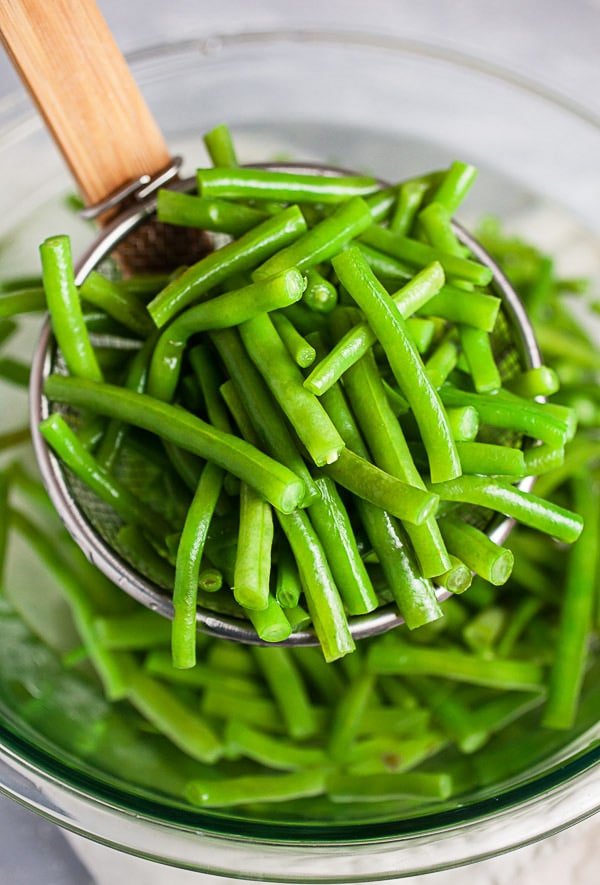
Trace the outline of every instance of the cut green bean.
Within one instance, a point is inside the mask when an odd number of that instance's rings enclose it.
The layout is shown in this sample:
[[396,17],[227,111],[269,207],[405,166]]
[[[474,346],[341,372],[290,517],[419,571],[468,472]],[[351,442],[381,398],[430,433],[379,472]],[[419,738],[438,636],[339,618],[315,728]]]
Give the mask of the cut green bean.
[[311,268],[306,272],[307,280],[307,287],[303,297],[303,301],[306,306],[315,311],[322,313],[330,313],[336,306],[338,302],[338,295],[336,287],[328,280],[323,277],[316,269]]
[[326,660],[330,662],[353,651],[355,647],[339,593],[334,581],[322,547],[306,513],[300,510],[288,514],[278,513],[277,516],[296,559],[303,583],[304,591],[309,611]]
[[133,293],[127,291],[96,271],[91,271],[81,285],[79,291],[81,299],[89,304],[99,308],[132,332],[142,338],[149,334],[154,328],[154,324],[143,302]]
[[[232,329],[212,333],[211,337],[231,379],[222,386],[221,392],[240,429],[242,435],[250,442],[264,446],[267,452],[289,468],[302,481],[303,491],[301,506],[305,506],[318,495],[313,479],[284,418],[273,399],[265,381],[247,353],[237,332]],[[244,426],[249,424],[253,435],[248,435]]]
[[195,454],[212,461],[254,487],[277,508],[287,513],[299,505],[304,493],[304,485],[289,469],[239,438],[221,431],[179,408],[166,404],[144,394],[139,394],[106,384],[98,384],[80,379],[52,375],[46,380],[45,391],[49,399],[67,403],[126,421],[158,435]]
[[243,324],[240,328],[240,335],[250,357],[304,445],[317,466],[331,464],[337,460],[344,446],[343,441],[317,398],[304,387],[302,374],[289,355],[271,320],[265,313]]
[[256,646],[252,648],[252,653],[275,701],[285,724],[285,728],[290,737],[302,740],[315,735],[320,728],[303,681],[302,675],[288,649],[279,647],[272,648]]
[[469,567],[474,572],[495,586],[504,585],[510,576],[514,562],[514,555],[509,549],[501,547],[494,543],[482,531],[458,518],[451,516],[445,516],[438,521],[444,539],[449,550]]
[[450,501],[491,508],[539,531],[550,535],[566,543],[573,543],[581,533],[583,522],[579,515],[565,508],[527,492],[498,479],[490,480],[485,477],[473,476],[463,476],[457,479],[442,483],[437,483],[433,486],[442,501]]
[[448,277],[457,280],[462,280],[477,285],[484,286],[490,283],[493,275],[490,268],[473,260],[453,255],[408,237],[398,237],[392,232],[378,225],[372,225],[360,238],[361,242],[410,265],[414,267],[421,268],[433,261],[439,261]]
[[14,291],[0,292],[0,318],[11,318],[22,314],[42,312],[47,309],[46,293],[42,285]]
[[471,327],[462,326],[459,331],[463,354],[466,360],[473,384],[476,391],[482,393],[488,393],[498,390],[502,383],[499,370],[494,357],[489,332]]
[[68,369],[72,375],[93,381],[102,381],[103,377],[84,322],[79,295],[75,285],[70,240],[66,235],[48,238],[40,247],[44,287],[48,309],[52,319],[52,328]]
[[266,220],[232,242],[205,256],[174,279],[148,304],[148,309],[157,327],[161,328],[171,319],[185,308],[205,298],[212,289],[234,274],[252,269],[281,247],[297,238],[299,234],[306,230],[306,223],[299,209],[293,206]]
[[[350,366],[363,356],[377,339],[375,334],[367,323],[359,323],[346,333],[335,346],[316,366],[304,382],[307,389],[319,396],[333,385]],[[403,316],[407,318],[421,305],[425,303],[438,291],[444,280],[443,270],[439,264],[434,263],[415,275],[413,279],[392,296]]]
[[308,509],[311,520],[319,537],[329,563],[333,577],[338,587],[346,608],[350,615],[366,614],[378,607],[378,600],[365,566],[360,556],[357,543],[347,511],[333,481],[327,477],[321,477],[316,480],[320,496]]
[[174,611],[171,642],[173,665],[182,669],[194,667],[196,663],[196,616],[199,575],[206,540],[211,522],[223,484],[223,469],[210,463],[204,467],[195,493],[187,513],[177,550],[173,596]]
[[271,318],[273,323],[277,331],[284,343],[290,355],[296,364],[302,368],[307,368],[314,362],[316,355],[315,349],[309,343],[297,330],[285,313],[281,311],[272,311]]
[[201,196],[245,200],[276,200],[282,202],[319,203],[337,203],[358,196],[369,195],[378,189],[377,180],[366,176],[335,176],[308,174],[301,174],[294,171],[278,171],[254,168],[225,168],[198,169],[197,173],[198,189]]
[[148,382],[148,393],[169,403],[173,398],[181,368],[185,348],[190,338],[199,332],[236,326],[264,312],[284,307],[300,299],[306,285],[305,280],[298,270],[291,268],[268,279],[214,297],[179,314],[168,326],[158,338],[151,361]]
[[423,440],[428,453],[431,477],[434,482],[450,479],[460,475],[460,464],[445,412],[436,390],[432,387],[420,358],[406,333],[405,322],[400,312],[373,275],[357,248],[350,248],[333,260],[334,267],[342,282],[363,310],[385,351],[398,384],[410,404],[420,429]]
[[408,773],[390,773],[379,775],[331,774],[326,781],[327,796],[334,802],[378,802],[408,798],[431,802],[446,800],[452,793],[452,782],[449,774],[421,773],[406,772]]
[[127,690],[128,699],[159,731],[169,738],[172,743],[183,750],[193,758],[206,763],[214,763],[222,754],[223,748],[222,743],[204,718],[190,709],[176,697],[170,689],[153,679],[137,667],[130,672]]
[[229,127],[225,124],[220,124],[204,134],[203,140],[214,166],[235,167],[239,165],[235,148]]
[[269,768],[291,771],[315,768],[324,768],[327,764],[327,757],[322,749],[314,747],[300,745],[293,741],[267,734],[243,722],[233,719],[227,722],[224,738],[228,754],[235,756],[240,755],[253,760]]
[[233,237],[239,237],[269,217],[269,213],[260,209],[233,203],[227,200],[209,199],[162,188],[158,193],[157,202],[157,216],[159,221],[173,225],[189,227],[228,234]]
[[240,507],[239,528],[233,590],[236,601],[246,609],[261,611],[267,607],[270,587],[271,557],[274,527],[271,507],[246,483],[242,483],[240,494]]
[[193,805],[210,808],[219,807],[230,807],[258,802],[281,802],[304,797],[320,796],[325,790],[325,772],[320,769],[308,769],[303,771],[271,775],[265,774],[241,776],[234,778],[225,778],[217,780],[191,781],[186,785],[185,797]]
[[363,717],[368,714],[368,706],[371,700],[374,686],[374,677],[369,674],[363,674],[346,689],[334,711],[329,736],[327,748],[329,756],[338,764],[346,762],[354,742],[358,734]]
[[282,642],[288,638],[292,632],[292,627],[285,613],[273,595],[269,594],[266,605],[263,609],[259,610],[247,609],[243,609],[246,615],[254,627],[259,638],[266,642],[271,643]]
[[438,648],[414,645],[388,636],[386,640],[373,643],[368,654],[368,671],[375,674],[392,674],[429,675],[445,679],[508,690],[537,691],[543,687],[544,676],[542,667],[530,661],[503,659],[489,659],[449,648]]

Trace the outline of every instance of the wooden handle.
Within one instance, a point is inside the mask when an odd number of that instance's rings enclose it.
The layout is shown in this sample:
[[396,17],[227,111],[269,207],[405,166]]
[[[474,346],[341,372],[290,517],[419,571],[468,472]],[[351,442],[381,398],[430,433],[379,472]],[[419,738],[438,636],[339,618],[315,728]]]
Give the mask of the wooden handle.
[[170,156],[161,134],[106,24],[93,0],[0,0],[0,33],[9,55],[44,118],[78,185],[86,205],[98,202],[128,181],[146,173],[152,175],[169,165]]

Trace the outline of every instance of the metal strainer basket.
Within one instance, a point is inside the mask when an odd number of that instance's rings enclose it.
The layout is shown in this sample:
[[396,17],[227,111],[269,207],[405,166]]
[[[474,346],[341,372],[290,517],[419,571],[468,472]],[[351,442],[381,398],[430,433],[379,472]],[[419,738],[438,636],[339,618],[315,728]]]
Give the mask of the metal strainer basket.
[[[73,538],[93,563],[118,586],[142,604],[168,618],[173,618],[171,586],[157,572],[142,568],[118,542],[116,535],[122,523],[116,513],[67,470],[47,447],[36,427],[50,412],[59,409],[71,423],[77,422],[77,414],[47,400],[42,391],[48,374],[66,371],[54,341],[50,326],[46,321],[36,353],[31,374],[31,422],[35,452],[43,479],[53,503]],[[165,226],[158,226],[154,216],[156,204],[155,189],[143,182],[143,200],[136,200],[105,228],[76,265],[76,282],[79,286],[93,269],[112,274],[125,261],[127,269],[148,268],[148,253],[154,250],[157,242],[164,247]],[[521,370],[540,365],[540,356],[529,320],[515,292],[504,275],[477,241],[459,225],[455,224],[456,235],[474,257],[493,271],[492,291],[503,301],[492,341],[497,363],[504,381]],[[250,644],[263,644],[248,621],[199,607],[197,613],[198,629],[209,634]],[[359,639],[386,631],[404,622],[395,605],[388,605],[368,615],[349,618],[352,637]],[[469,506],[461,515],[485,531],[494,542],[501,544],[510,532],[514,521]],[[147,488],[148,462],[130,455],[117,466],[121,476],[134,492],[141,494]],[[315,645],[319,642],[311,630],[293,632],[284,645]],[[185,241],[187,263],[200,257],[205,246],[194,233]],[[112,338],[106,340],[99,339],[95,343],[117,349],[135,346],[129,338]],[[520,446],[522,439],[499,431],[494,442]],[[157,464],[156,468],[162,483],[178,481]],[[174,184],[179,189],[190,192],[196,184],[191,179]],[[525,478],[518,486],[526,491],[532,487],[533,478]],[[451,595],[446,589],[437,588],[438,599],[443,600]],[[171,267],[180,266],[183,257],[180,249]],[[299,171],[315,171],[315,167],[292,165]],[[270,168],[290,168],[288,164]]]

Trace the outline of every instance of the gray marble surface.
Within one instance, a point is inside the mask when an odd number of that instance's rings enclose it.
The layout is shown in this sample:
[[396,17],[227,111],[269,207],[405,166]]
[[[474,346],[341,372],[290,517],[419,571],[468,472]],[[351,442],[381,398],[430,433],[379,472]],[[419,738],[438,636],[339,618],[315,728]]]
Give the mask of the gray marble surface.
[[[363,5],[349,0],[304,0],[300,4],[279,0],[220,0],[215,5],[203,0],[99,0],[99,4],[124,52],[169,40],[218,33],[268,30],[274,28],[322,28],[387,33],[435,43],[485,58],[548,87],[600,116],[600,63],[597,56],[600,33],[600,0],[442,0],[371,0]],[[76,838],[66,840],[60,829],[0,795],[0,881],[5,885],[89,885],[128,881],[129,885],[206,882],[219,880],[174,871],[132,859]],[[509,859],[476,865],[464,871],[438,874],[419,878],[421,884],[452,885],[468,880],[473,885],[495,882],[528,885],[544,881],[549,885],[591,885],[599,880],[593,862],[595,846],[600,836],[600,821],[591,820],[537,846],[516,852]],[[0,50],[0,98],[21,87],[6,58]]]

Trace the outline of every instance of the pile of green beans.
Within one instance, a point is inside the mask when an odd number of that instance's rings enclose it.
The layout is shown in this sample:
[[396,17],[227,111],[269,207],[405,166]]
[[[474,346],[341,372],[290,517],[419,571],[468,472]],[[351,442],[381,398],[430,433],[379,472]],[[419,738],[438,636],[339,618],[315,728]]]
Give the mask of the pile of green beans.
[[[204,588],[207,607],[250,620],[263,642],[281,642],[301,626],[312,626],[329,663],[356,649],[348,620],[393,603],[412,630],[443,616],[435,591],[438,584],[459,593],[467,589],[473,572],[499,585],[509,578],[514,557],[485,536],[491,513],[503,514],[569,544],[579,536],[583,522],[574,512],[515,487],[520,478],[560,462],[574,426],[570,408],[537,401],[556,389],[556,375],[548,369],[504,372],[499,361],[500,300],[490,292],[491,270],[470,257],[450,223],[476,172],[464,163],[383,190],[370,176],[337,176],[240,167],[232,158],[232,140],[226,137],[228,165],[197,170],[197,195],[159,192],[158,220],[179,225],[195,224],[225,236],[225,243],[186,268],[178,268],[143,298],[143,280],[108,281],[94,271],[79,289],[75,286],[69,241],[65,236],[49,237],[41,246],[43,281],[53,330],[69,374],[49,376],[44,389],[50,401],[81,412],[80,435],[56,412],[41,424],[42,435],[67,466],[124,520],[116,541],[131,563],[173,593],[172,657],[175,667],[195,666],[197,593]],[[144,445],[184,486],[185,513],[167,513],[163,495],[129,487],[119,466],[135,446]],[[111,353],[96,347],[85,316],[91,306],[133,342],[131,349]],[[411,186],[420,196],[405,202]]]
[[[567,308],[581,284],[559,279],[549,258],[486,222],[480,238],[511,275],[547,348],[553,376],[562,382],[547,414],[530,399],[516,426],[522,434],[543,428],[540,460],[547,466],[535,489],[558,515],[550,533],[571,532],[568,513],[575,510],[584,520],[583,536],[571,547],[539,534],[537,522],[517,525],[504,548],[491,554],[480,537],[467,531],[466,552],[483,561],[467,593],[455,595],[443,605],[443,617],[430,618],[436,603],[417,595],[405,602],[408,615],[427,621],[418,629],[402,626],[386,636],[361,641],[353,654],[327,664],[318,648],[246,647],[198,634],[198,663],[172,662],[172,624],[125,596],[88,562],[66,534],[29,464],[26,392],[22,390],[23,424],[1,434],[0,511],[0,702],[29,728],[52,742],[54,758],[81,759],[109,780],[166,800],[208,809],[237,807],[237,815],[264,819],[278,802],[278,821],[339,822],[392,819],[465,805],[474,791],[491,790],[521,775],[596,722],[599,707],[596,645],[600,616],[598,539],[600,535],[600,365],[594,341]],[[47,424],[49,438],[57,431],[67,456],[95,458],[98,487],[106,482],[134,543],[151,543],[179,587],[195,586],[194,604],[210,605],[225,592],[217,588],[229,572],[241,599],[228,602],[239,611],[260,592],[291,622],[303,623],[303,602],[313,593],[343,589],[343,615],[392,598],[390,575],[402,577],[401,588],[427,583],[407,552],[411,543],[426,543],[437,527],[444,539],[460,535],[464,524],[447,505],[431,523],[404,523],[359,494],[350,513],[362,530],[350,533],[343,506],[357,458],[388,459],[379,469],[422,491],[430,487],[426,472],[421,484],[402,440],[416,453],[415,425],[391,419],[408,414],[391,372],[382,377],[382,354],[369,348],[321,397],[351,456],[347,467],[338,460],[317,471],[295,443],[286,469],[301,477],[307,505],[279,511],[257,492],[251,476],[232,479],[227,467],[179,445],[187,432],[200,440],[209,425],[219,440],[237,426],[250,447],[263,438],[252,419],[263,402],[275,436],[264,450],[295,440],[271,398],[250,401],[245,388],[269,390],[239,337],[229,328],[193,344],[187,356],[196,383],[181,386],[179,403],[196,403],[202,416],[172,432],[159,455],[128,427],[126,413],[110,410],[101,434],[87,432],[85,447],[56,415]],[[511,396],[539,395],[539,377],[519,377],[505,394],[483,395],[480,411],[467,387],[442,386],[447,409],[475,410],[475,423],[504,428]],[[43,309],[35,281],[6,283],[0,290],[0,342],[7,359],[20,314]],[[108,469],[115,459],[106,437],[132,449],[147,462],[156,491],[145,507]],[[43,568],[45,605],[66,607],[59,644],[47,617],[37,615],[12,560],[12,550]],[[148,503],[162,500],[165,464],[176,463],[190,494],[180,515],[149,513]],[[476,473],[442,481],[444,502],[514,489],[507,477],[491,485]],[[454,374],[461,345],[446,329],[424,364],[441,374],[449,359]],[[279,530],[276,579],[254,581],[255,554]],[[141,397],[150,347],[144,343],[124,373],[127,389]],[[372,330],[338,292],[344,312],[336,331],[363,339]],[[556,418],[575,408],[580,425],[556,459]],[[207,550],[177,562],[189,521]],[[296,556],[305,543],[316,583],[299,580]],[[401,537],[403,554],[391,561],[377,554],[373,537],[384,550]],[[465,564],[453,554],[448,572],[461,590]],[[107,391],[96,379],[67,378],[78,389]],[[185,411],[152,397],[153,407],[170,417]],[[281,623],[258,608],[250,611],[260,625]],[[227,555],[239,532],[243,533],[242,559]],[[368,434],[380,414],[387,435]],[[326,355],[320,326],[314,360]],[[124,400],[146,414],[146,399]],[[234,366],[249,370],[236,385]],[[474,425],[472,413],[453,427]],[[344,549],[339,562],[332,548]]]

